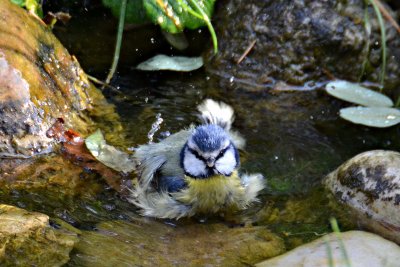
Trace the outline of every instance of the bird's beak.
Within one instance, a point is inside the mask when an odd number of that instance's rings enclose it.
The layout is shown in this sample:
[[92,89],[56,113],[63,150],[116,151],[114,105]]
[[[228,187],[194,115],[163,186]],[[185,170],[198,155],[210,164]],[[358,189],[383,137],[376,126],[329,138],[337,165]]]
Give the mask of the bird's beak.
[[209,158],[206,160],[207,166],[211,168],[212,167],[214,167],[215,162],[215,158],[211,157],[212,158]]

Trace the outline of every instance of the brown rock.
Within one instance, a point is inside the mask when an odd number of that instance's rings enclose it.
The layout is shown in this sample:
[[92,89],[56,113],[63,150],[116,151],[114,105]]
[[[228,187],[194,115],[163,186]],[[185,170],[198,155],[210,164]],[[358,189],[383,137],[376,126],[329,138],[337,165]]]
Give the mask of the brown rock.
[[[28,12],[6,0],[0,0],[0,144],[0,156],[21,157],[27,157],[38,153],[50,151],[55,141],[46,137],[46,132],[57,118],[63,118],[67,126],[85,135],[102,126],[111,131],[118,131],[121,127],[112,106],[107,104],[101,93],[88,80],[75,58],[71,56],[51,32],[49,28]],[[106,122],[102,125],[96,125],[95,121],[100,117]]]
[[39,213],[31,212],[11,206],[0,204],[0,264],[3,266],[61,266],[69,260],[69,254],[77,240],[77,234],[54,229],[49,226],[49,216]]

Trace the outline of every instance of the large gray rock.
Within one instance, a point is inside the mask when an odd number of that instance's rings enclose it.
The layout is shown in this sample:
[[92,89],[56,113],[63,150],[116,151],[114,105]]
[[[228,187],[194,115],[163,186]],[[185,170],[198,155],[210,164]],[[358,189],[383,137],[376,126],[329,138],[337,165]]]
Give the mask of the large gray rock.
[[331,259],[334,267],[344,267],[349,266],[346,262],[342,251],[345,250],[352,267],[383,267],[394,267],[399,266],[400,258],[400,247],[395,244],[376,235],[370,233],[358,231],[341,232],[341,240],[337,238],[336,233],[331,233],[312,242],[299,247],[285,254],[260,263],[256,264],[257,267],[330,267],[329,261],[330,257],[328,253],[328,248],[330,248],[332,255]]
[[400,153],[392,151],[376,150],[362,153],[350,159],[327,176],[324,182],[326,186],[333,194],[337,199],[356,215],[360,224],[369,229],[383,236],[400,244]]
[[[236,0],[225,0],[218,3],[215,17],[219,46],[219,53],[215,56],[210,52],[208,57],[207,70],[211,73],[224,78],[226,82],[232,81],[245,88],[258,89],[272,88],[281,89],[289,88],[283,84],[300,85],[313,81],[327,81],[333,77],[349,80],[356,81],[360,78],[364,60],[367,60],[366,80],[377,82],[381,68],[381,56],[380,31],[373,8],[369,7],[369,16],[373,31],[369,37],[364,26],[364,17],[365,0],[334,0],[328,1],[294,0],[252,0],[248,1]],[[400,40],[395,29],[387,23],[388,64],[385,85],[386,90],[396,88],[400,85],[400,64],[398,58],[400,51]],[[253,40],[257,42],[251,51],[240,64],[236,62]]]

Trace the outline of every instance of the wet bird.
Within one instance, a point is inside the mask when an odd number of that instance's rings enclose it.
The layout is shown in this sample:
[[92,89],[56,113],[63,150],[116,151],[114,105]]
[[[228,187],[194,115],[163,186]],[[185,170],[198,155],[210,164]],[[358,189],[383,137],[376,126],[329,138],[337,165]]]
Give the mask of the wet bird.
[[192,126],[188,129],[182,130],[170,136],[158,143],[148,144],[139,146],[135,153],[134,157],[137,167],[138,180],[132,192],[130,201],[141,209],[141,215],[160,218],[175,218],[188,217],[198,214],[211,214],[227,212],[233,212],[247,208],[252,202],[257,201],[257,195],[264,187],[263,177],[259,174],[250,175],[244,174],[240,176],[238,170],[240,163],[238,149],[244,147],[244,139],[230,129],[234,118],[233,108],[224,103],[206,99],[198,108],[202,124],[196,127]]

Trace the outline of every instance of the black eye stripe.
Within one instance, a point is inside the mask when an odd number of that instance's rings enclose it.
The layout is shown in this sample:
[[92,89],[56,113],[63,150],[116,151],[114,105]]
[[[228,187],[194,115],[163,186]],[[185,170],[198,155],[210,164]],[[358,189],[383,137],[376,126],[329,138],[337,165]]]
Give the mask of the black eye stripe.
[[[201,156],[197,151],[193,149],[188,146],[187,147],[187,148],[195,157],[203,162],[207,165],[207,163],[206,159]],[[232,145],[232,143],[230,143],[227,147],[220,151],[220,152],[215,159],[215,161],[219,160],[222,156],[223,157],[226,152]]]
[[232,143],[230,143],[226,148],[221,151],[220,152],[217,156],[215,160],[216,161],[221,158],[232,145]]
[[195,157],[203,162],[207,165],[206,163],[207,163],[205,159],[196,151],[188,146],[187,147],[187,148]]

